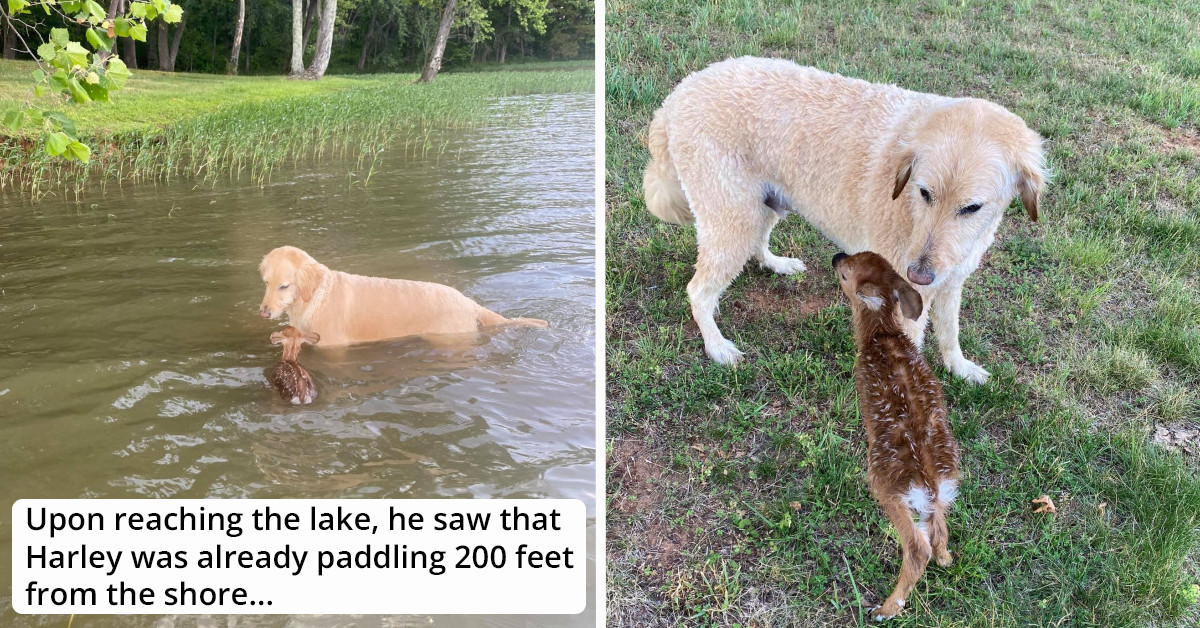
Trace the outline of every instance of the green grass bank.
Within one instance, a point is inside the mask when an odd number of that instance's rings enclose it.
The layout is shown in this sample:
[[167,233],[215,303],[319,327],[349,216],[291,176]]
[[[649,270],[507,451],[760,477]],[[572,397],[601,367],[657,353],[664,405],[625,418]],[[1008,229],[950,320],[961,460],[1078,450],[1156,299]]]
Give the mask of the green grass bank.
[[[404,74],[347,76],[328,76],[319,81],[296,81],[281,77],[240,77],[136,71],[124,89],[113,94],[113,102],[57,107],[75,119],[82,139],[93,147],[93,160],[87,167],[46,156],[29,137],[0,136],[0,187],[36,197],[61,194],[79,196],[89,182],[114,183],[225,176],[265,182],[278,165],[333,155],[355,157],[367,171],[385,148],[401,144],[412,150],[438,150],[428,144],[431,129],[464,127],[492,123],[490,109],[498,97],[548,93],[587,92],[594,88],[594,71],[566,64],[539,64],[538,71],[527,70],[443,73],[431,84],[415,85],[416,75]],[[32,62],[0,63],[0,112],[23,104],[29,91]],[[44,97],[36,101],[43,106],[51,101]]]
[[[678,0],[617,0],[607,4],[607,229],[608,603],[612,626],[837,626],[869,624],[865,613],[890,591],[901,564],[895,534],[868,493],[864,477],[865,441],[852,380],[854,355],[849,312],[827,263],[836,249],[800,218],[788,218],[774,231],[773,251],[805,260],[810,270],[797,277],[780,277],[751,264],[725,295],[718,324],[747,353],[745,365],[729,370],[707,360],[684,292],[696,255],[694,229],[663,224],[645,211],[640,189],[650,115],[679,79],[713,62],[739,55],[777,56],[855,77],[943,94],[989,98],[1013,110],[1044,136],[1055,177],[1042,201],[1042,223],[1030,224],[1014,204],[981,268],[965,285],[961,336],[965,353],[993,373],[985,386],[969,385],[942,370],[933,349],[926,352],[945,384],[954,429],[963,449],[963,486],[949,518],[954,564],[946,570],[931,565],[895,626],[1200,626],[1200,134],[1200,2],[1138,3],[1099,1],[781,3],[753,0],[697,4]],[[1057,516],[1034,514],[1029,501],[1046,493],[1058,504]]]

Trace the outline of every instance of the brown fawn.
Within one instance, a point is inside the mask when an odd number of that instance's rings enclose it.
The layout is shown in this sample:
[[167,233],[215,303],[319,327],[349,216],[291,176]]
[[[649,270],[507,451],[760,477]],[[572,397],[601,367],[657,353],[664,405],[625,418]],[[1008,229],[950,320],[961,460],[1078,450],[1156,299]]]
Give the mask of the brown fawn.
[[918,348],[904,332],[901,316],[916,321],[924,308],[919,293],[880,256],[870,251],[849,256],[840,253],[831,260],[842,289],[851,303],[857,356],[855,378],[861,416],[868,438],[867,478],[870,490],[899,534],[904,559],[898,581],[891,595],[869,615],[879,622],[899,614],[932,556],[941,567],[951,565],[945,514],[958,491],[958,447],[951,430],[940,383]]
[[283,344],[283,357],[271,374],[271,383],[283,399],[295,405],[308,404],[315,400],[317,393],[309,373],[296,361],[303,343],[316,344],[321,339],[317,333],[302,334],[296,327],[288,326],[279,331],[272,333],[270,337],[272,344]]

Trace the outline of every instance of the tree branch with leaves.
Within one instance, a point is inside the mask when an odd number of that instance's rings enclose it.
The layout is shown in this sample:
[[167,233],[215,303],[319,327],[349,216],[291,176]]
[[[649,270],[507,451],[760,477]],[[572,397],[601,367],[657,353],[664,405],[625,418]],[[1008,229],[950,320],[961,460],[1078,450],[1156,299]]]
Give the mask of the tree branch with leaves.
[[50,28],[49,37],[39,42],[29,42],[13,27],[7,33],[17,39],[15,48],[34,58],[39,67],[31,73],[32,82],[29,95],[24,106],[5,113],[2,123],[13,131],[40,130],[43,149],[49,154],[88,163],[92,149],[80,140],[74,121],[64,113],[35,105],[35,99],[45,97],[78,104],[108,101],[110,93],[121,89],[131,75],[127,66],[114,51],[116,41],[123,37],[145,42],[148,22],[161,18],[165,23],[179,23],[183,16],[182,7],[167,0],[132,1],[124,13],[117,14],[114,3],[112,14],[94,0],[7,0],[6,22],[24,25],[21,30],[41,37],[33,22],[36,10],[50,18],[58,17],[64,24],[80,29],[91,51],[73,37],[69,27]]

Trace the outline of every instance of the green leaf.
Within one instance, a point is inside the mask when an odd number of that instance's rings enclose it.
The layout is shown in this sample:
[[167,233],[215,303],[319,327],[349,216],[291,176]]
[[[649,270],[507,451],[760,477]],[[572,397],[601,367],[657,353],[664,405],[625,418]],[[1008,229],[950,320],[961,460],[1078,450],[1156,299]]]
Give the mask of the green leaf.
[[88,52],[80,43],[72,41],[68,43],[65,50],[70,60],[71,67],[77,66],[84,67],[88,66]]
[[68,75],[66,70],[60,67],[56,70],[55,74],[50,77],[50,84],[53,89],[60,92],[67,90],[67,77]]
[[75,141],[70,143],[67,147],[70,156],[85,164],[89,161],[91,151],[89,147],[78,141]]
[[106,13],[105,9],[93,0],[86,0],[86,8],[92,17],[102,20],[106,18]]
[[52,42],[61,48],[66,48],[70,42],[68,31],[64,28],[51,28],[50,38]]
[[33,81],[40,83],[45,79],[46,75],[44,71],[40,69],[35,69],[32,73]]
[[86,30],[86,38],[95,50],[109,50],[110,48],[104,46],[104,44],[100,38],[99,32],[95,28]]
[[71,139],[76,139],[77,135],[75,123],[70,117],[60,112],[48,111],[45,115],[46,119],[58,127]]
[[117,17],[114,21],[113,25],[116,36],[121,37],[130,37],[131,23],[127,18]]
[[[92,100],[98,102],[108,102],[109,100],[108,92],[109,90],[98,83],[96,84],[86,82],[82,84],[82,86]],[[99,77],[97,75],[97,81],[99,81]]]
[[120,58],[110,57],[107,64],[107,68],[105,73],[110,89],[115,90],[119,90],[124,86],[126,81],[131,74],[126,65]]
[[91,100],[89,95],[77,78],[72,77],[68,79],[68,90],[73,100],[78,103],[83,103],[90,102]]
[[162,14],[164,21],[170,24],[180,22],[183,14],[183,10],[181,6],[176,4],[170,4]]
[[52,156],[57,156],[63,154],[67,149],[71,142],[70,138],[64,133],[60,131],[49,134],[46,139],[45,146],[46,152]]
[[137,41],[146,42],[147,29],[144,23],[137,23],[130,26],[129,31],[129,37]]
[[53,61],[57,54],[58,46],[51,42],[47,42],[40,45],[37,50],[38,56],[48,63]]
[[134,18],[139,19],[143,19],[147,17],[147,10],[149,7],[148,3],[144,2],[131,2],[129,6],[129,15]]
[[42,97],[45,93],[45,89],[43,85],[39,84],[34,86],[34,92],[36,97]]
[[24,0],[8,0],[8,6],[10,15],[17,15],[24,12],[25,8],[29,3]]
[[4,117],[3,124],[14,131],[18,130],[22,125],[25,117],[22,109],[16,109],[8,112]]

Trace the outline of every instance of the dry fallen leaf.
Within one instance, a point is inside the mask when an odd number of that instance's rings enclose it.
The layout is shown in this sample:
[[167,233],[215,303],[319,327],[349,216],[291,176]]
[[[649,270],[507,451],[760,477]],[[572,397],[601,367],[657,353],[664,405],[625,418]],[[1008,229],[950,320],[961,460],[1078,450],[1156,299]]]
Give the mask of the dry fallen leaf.
[[801,510],[802,506],[801,502],[797,501],[793,501],[789,503],[789,507],[798,512]]
[[1101,517],[1105,517],[1104,516],[1106,512],[1107,502],[1101,502],[1098,506],[1098,512]]
[[1056,514],[1057,510],[1051,498],[1047,495],[1043,495],[1031,501],[1034,504],[1041,504],[1036,508],[1034,509],[1034,513],[1047,513]]

